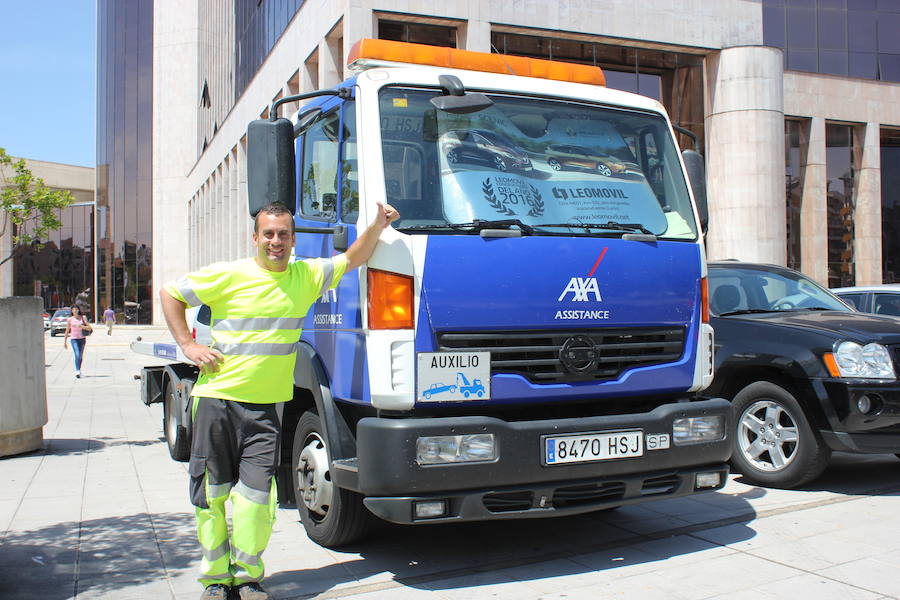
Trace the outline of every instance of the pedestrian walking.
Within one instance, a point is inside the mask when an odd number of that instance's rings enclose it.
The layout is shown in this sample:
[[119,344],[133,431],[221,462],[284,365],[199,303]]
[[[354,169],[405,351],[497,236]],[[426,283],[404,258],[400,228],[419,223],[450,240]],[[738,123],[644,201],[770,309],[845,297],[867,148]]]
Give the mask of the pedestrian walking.
[[86,338],[92,331],[92,328],[82,313],[81,308],[76,305],[72,307],[72,316],[67,319],[64,341],[64,348],[67,348],[69,339],[71,338],[75,367],[75,377],[80,378]]
[[[190,465],[190,491],[202,554],[199,579],[205,588],[201,600],[226,600],[232,592],[242,600],[267,600],[272,597],[259,585],[264,575],[263,553],[270,539],[277,501],[275,473],[280,459],[282,403],[292,399],[296,344],[306,313],[317,298],[336,287],[343,274],[370,259],[382,231],[400,216],[393,207],[379,203],[375,218],[345,253],[332,257],[289,262],[295,239],[293,217],[283,204],[270,204],[257,213],[252,239],[256,249],[256,257],[208,266],[165,284],[159,294],[168,327],[185,355],[201,369],[192,393],[193,426]],[[213,343],[208,347],[193,341],[185,317],[185,308],[203,304],[211,308]],[[230,499],[232,507],[231,533],[226,520],[225,502]]]
[[115,322],[115,313],[111,307],[109,307],[103,312],[103,317],[104,321],[107,326],[107,334],[111,336],[112,329]]

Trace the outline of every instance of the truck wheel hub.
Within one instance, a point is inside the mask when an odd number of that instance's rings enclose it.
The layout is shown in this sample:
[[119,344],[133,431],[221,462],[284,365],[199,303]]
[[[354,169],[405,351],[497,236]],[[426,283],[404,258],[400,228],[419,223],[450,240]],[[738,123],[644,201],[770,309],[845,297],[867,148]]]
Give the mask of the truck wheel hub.
[[311,433],[307,438],[305,446],[301,452],[297,467],[298,483],[297,498],[313,513],[323,516],[327,513],[332,501],[333,490],[326,447],[321,437],[316,433]]

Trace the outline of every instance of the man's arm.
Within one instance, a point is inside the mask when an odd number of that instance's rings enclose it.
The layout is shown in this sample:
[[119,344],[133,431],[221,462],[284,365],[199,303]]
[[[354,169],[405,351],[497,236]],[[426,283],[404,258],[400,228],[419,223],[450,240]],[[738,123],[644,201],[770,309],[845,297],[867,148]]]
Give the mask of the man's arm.
[[216,372],[224,358],[221,352],[195,342],[190,334],[185,315],[186,305],[171,295],[163,288],[160,292],[160,298],[164,316],[169,330],[176,342],[181,348],[184,354],[203,371],[209,373]]
[[373,253],[381,232],[393,222],[399,218],[399,214],[392,206],[378,202],[378,211],[373,221],[355,241],[345,253],[348,260],[347,271],[358,267],[367,261]]

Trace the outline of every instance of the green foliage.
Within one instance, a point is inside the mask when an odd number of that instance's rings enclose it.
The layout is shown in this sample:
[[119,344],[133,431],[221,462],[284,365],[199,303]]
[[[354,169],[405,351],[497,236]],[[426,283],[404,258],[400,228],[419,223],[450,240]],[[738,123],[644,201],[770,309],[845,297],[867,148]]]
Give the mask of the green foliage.
[[0,258],[0,265],[10,260],[19,246],[34,245],[39,249],[42,245],[39,240],[46,239],[48,233],[61,227],[60,211],[70,205],[74,199],[69,190],[54,190],[47,187],[42,179],[33,175],[22,159],[15,161],[7,153],[4,148],[0,147],[0,238],[10,230],[12,234],[12,251],[8,256]]

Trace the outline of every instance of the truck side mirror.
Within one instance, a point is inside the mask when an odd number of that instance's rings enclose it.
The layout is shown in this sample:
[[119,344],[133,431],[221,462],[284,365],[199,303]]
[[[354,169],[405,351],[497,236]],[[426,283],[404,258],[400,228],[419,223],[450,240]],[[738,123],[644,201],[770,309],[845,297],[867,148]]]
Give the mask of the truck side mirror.
[[687,172],[693,195],[697,204],[701,228],[704,233],[708,230],[709,217],[708,204],[706,194],[705,167],[705,162],[703,156],[694,150],[683,150],[682,156]]
[[294,132],[291,120],[279,118],[274,120],[262,119],[250,122],[247,132],[248,209],[251,217],[255,217],[262,208],[271,203],[280,203],[287,207],[293,216],[296,209],[295,180]]

